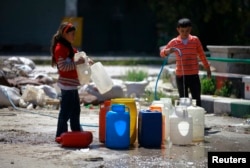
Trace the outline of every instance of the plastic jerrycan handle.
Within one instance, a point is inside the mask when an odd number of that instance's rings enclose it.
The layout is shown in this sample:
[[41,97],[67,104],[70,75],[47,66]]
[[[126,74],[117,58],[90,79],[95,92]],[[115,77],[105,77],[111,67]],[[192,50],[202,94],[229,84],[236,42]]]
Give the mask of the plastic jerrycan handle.
[[[125,112],[128,112],[130,113],[130,110],[128,106],[125,106]],[[127,111],[126,110],[127,108]]]

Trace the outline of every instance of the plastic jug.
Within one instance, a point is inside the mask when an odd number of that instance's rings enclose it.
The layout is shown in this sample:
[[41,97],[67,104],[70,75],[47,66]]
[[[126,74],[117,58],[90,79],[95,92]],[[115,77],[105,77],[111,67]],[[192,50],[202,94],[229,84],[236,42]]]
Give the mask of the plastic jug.
[[124,104],[128,107],[130,111],[129,110],[130,116],[130,144],[134,144],[136,140],[137,130],[136,132],[137,128],[137,112],[136,103],[134,98],[114,98],[116,99],[111,99],[111,103],[112,105],[115,104]]
[[97,62],[95,63],[90,67],[91,69],[91,78],[95,84],[98,90],[101,94],[103,94],[111,90],[113,86],[113,82],[109,75],[107,73],[101,62]]
[[166,116],[164,111],[164,107],[163,103],[161,104],[152,104],[154,103],[155,103],[155,101],[149,106],[149,110],[153,112],[161,112],[162,114],[162,123],[161,121],[162,125],[162,144],[166,144],[165,143],[167,139],[166,138]]
[[165,127],[166,125],[165,131],[166,129],[166,139],[168,143],[170,140],[170,122],[169,117],[173,114],[174,108],[172,104],[172,99],[170,98],[160,98],[160,101],[162,101],[164,105],[165,110],[166,122]]
[[123,104],[114,104],[112,105],[111,106],[111,110],[107,112],[106,117],[106,137],[105,141],[106,147],[114,149],[128,149],[130,145],[130,120],[129,111],[130,110],[126,111],[126,106]]
[[168,110],[168,114],[169,116],[172,115],[173,111],[174,111],[172,103],[172,99],[170,98],[160,98],[160,101],[162,101],[166,110],[167,112]]
[[156,100],[152,102],[152,105],[160,105],[163,109],[163,119],[164,117],[163,125],[165,125],[165,128],[163,128],[164,133],[162,134],[164,141],[165,143],[165,141],[169,142],[170,139],[169,138],[170,127],[169,116],[172,115],[173,108],[172,105],[172,100],[169,98],[161,98],[160,100],[156,101]]
[[188,115],[191,116],[192,116],[193,122],[193,141],[196,142],[200,141],[204,141],[204,134],[205,120],[205,116],[204,116],[206,112],[205,112],[204,108],[196,106],[188,106],[187,109]]
[[56,141],[60,143],[62,146],[63,147],[68,147],[81,148],[85,148],[89,146],[92,142],[93,141],[93,137],[92,133],[88,131],[84,131],[80,132],[81,131],[77,131],[75,132],[66,132],[61,135],[61,136],[56,138]]
[[[180,100],[175,100],[175,107],[179,106],[183,106],[187,107],[192,105],[192,100],[193,99],[184,97],[182,98],[178,99]],[[184,116],[183,115],[182,111],[177,110],[177,112],[175,109],[175,114],[180,117]]]
[[181,105],[182,106],[188,106],[192,105],[192,98],[189,98],[183,97],[178,100],[175,100],[175,106]]
[[103,143],[105,142],[105,136],[106,130],[105,132],[106,126],[106,114],[109,110],[110,109],[111,101],[109,100],[108,100],[104,101],[104,102],[100,104],[99,109],[100,109],[99,112],[99,141]]
[[179,114],[182,114],[182,116],[177,116],[175,113],[175,111],[170,117],[170,140],[173,144],[180,145],[187,145],[192,143],[193,133],[193,124],[192,117],[188,116],[187,110],[186,108],[188,107],[184,106],[176,106],[175,109]]
[[140,145],[140,146],[150,148],[157,148],[161,147],[162,141],[162,114],[161,112],[146,110],[141,110],[139,111],[138,120],[138,141]]
[[90,66],[88,62],[88,57],[87,57],[85,52],[82,51],[80,52],[75,53],[74,57],[74,61],[80,60],[78,59],[81,58],[81,57],[85,59],[85,62],[82,64],[80,64],[76,65],[76,68],[78,76],[79,81],[81,85],[89,83],[91,74],[91,71]]

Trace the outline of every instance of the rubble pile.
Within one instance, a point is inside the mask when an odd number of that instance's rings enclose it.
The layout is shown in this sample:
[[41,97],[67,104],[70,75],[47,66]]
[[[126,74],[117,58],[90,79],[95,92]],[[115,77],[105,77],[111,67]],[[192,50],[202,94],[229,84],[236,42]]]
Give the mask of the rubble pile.
[[[27,58],[23,57],[11,57],[1,62],[0,63],[0,97],[1,101],[0,103],[0,107],[17,106],[17,107],[26,108],[43,107],[47,105],[59,105],[61,92],[57,85],[57,79],[58,77],[57,73],[53,74],[45,71],[40,72],[36,70],[37,67],[33,61]],[[108,99],[120,97],[124,97],[124,86],[122,86],[121,82],[113,82],[115,83],[112,89],[108,92],[104,94],[100,94],[95,86],[94,82],[86,84],[79,87],[79,96],[81,103],[86,104],[92,104],[96,105]]]

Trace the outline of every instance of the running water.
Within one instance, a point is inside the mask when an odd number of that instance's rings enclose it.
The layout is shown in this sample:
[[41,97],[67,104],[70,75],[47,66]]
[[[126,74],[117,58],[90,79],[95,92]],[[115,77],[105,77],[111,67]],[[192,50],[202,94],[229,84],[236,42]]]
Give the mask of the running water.
[[172,48],[175,49],[173,50],[178,52],[181,59],[182,72],[183,78],[183,85],[184,93],[184,97],[186,97],[185,92],[185,82],[184,71],[182,59],[182,53],[180,49],[178,48],[174,48],[176,47]]

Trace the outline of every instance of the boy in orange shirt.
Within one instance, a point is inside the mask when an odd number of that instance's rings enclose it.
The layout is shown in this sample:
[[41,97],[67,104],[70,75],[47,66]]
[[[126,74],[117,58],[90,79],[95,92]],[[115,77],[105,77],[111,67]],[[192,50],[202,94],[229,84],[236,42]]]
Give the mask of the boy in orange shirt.
[[[201,86],[199,77],[198,72],[199,74],[199,58],[207,71],[207,77],[210,78],[211,76],[211,71],[200,41],[196,36],[191,35],[192,26],[191,21],[187,18],[183,18],[178,21],[177,26],[177,30],[179,34],[177,37],[172,39],[160,52],[160,57],[166,57],[171,53],[175,52],[176,58],[176,81],[180,99],[183,97],[188,97],[188,89],[191,91],[192,99],[196,99],[197,106],[201,106]],[[176,48],[180,50],[180,52],[177,52]]]

